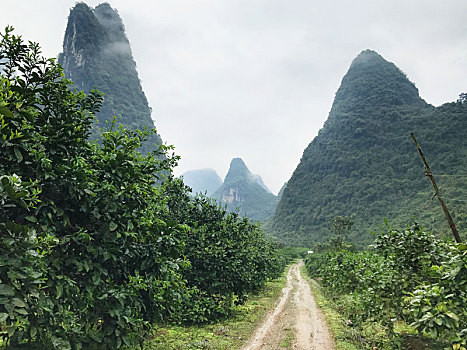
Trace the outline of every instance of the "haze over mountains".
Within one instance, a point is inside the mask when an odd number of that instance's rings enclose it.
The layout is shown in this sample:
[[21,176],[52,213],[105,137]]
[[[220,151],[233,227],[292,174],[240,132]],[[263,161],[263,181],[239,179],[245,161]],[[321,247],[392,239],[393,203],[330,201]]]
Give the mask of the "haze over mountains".
[[[126,35],[123,23],[117,11],[107,3],[100,4],[93,9],[84,3],[78,3],[70,12],[63,44],[63,53],[59,55],[59,61],[64,69],[65,76],[73,81],[77,89],[88,93],[95,87],[104,93],[104,102],[98,115],[98,121],[92,137],[99,138],[100,128],[109,128],[108,124],[116,116],[116,123],[132,129],[152,129],[154,125],[151,116],[151,111],[139,80],[135,62],[132,55],[129,41]],[[227,174],[225,188],[236,188],[237,192],[237,199],[232,201],[227,200],[221,195],[213,195],[216,191],[224,188],[221,178],[211,169],[204,169],[189,171],[183,174],[185,183],[193,188],[193,192],[207,193],[228,204],[229,210],[235,210],[238,206],[242,213],[255,220],[262,220],[273,215],[277,201],[265,184],[260,176],[251,174],[240,159],[240,163],[233,161],[229,174],[237,173],[237,165],[241,163],[246,171],[240,171],[245,178],[235,178],[235,183],[231,183],[232,175]],[[142,145],[141,152],[147,152],[154,149],[153,143],[162,144],[159,136],[155,135]]]
[[439,174],[440,189],[445,196],[460,231],[465,231],[467,227],[465,205],[467,189],[467,103],[464,99],[435,108],[421,99],[415,86],[394,64],[387,61],[374,51],[366,50],[354,59],[337,92],[328,118],[320,132],[305,150],[299,164],[287,184],[272,221],[273,230],[278,237],[290,243],[305,244],[326,240],[330,235],[331,220],[336,216],[351,216],[355,223],[351,240],[361,243],[369,243],[372,239],[370,232],[383,225],[385,217],[394,226],[406,225],[412,217],[429,228],[448,234],[448,227],[438,203],[432,200],[433,190],[430,183],[424,176],[423,166],[409,133],[413,131],[421,144],[435,176]]
[[[88,93],[92,88],[97,88],[104,93],[104,101],[101,109],[97,116],[98,122],[92,136],[96,139],[100,133],[99,128],[108,128],[107,122],[111,122],[114,116],[117,116],[117,123],[132,129],[154,128],[154,124],[151,118],[151,111],[141,85],[123,23],[117,11],[107,3],[100,4],[94,10],[84,3],[78,3],[70,11],[68,22],[63,43],[63,51],[59,56],[59,61],[64,69],[65,76],[73,81],[77,89]],[[161,144],[160,136],[154,135],[140,148],[143,153],[154,149],[154,143]]]
[[[374,51],[365,50],[353,61],[338,90],[328,118],[319,134],[307,147],[298,166],[279,196],[272,195],[259,176],[251,173],[240,158],[233,159],[224,183],[211,168],[184,173],[185,182],[196,192],[204,192],[228,206],[229,210],[237,208],[253,220],[263,221],[273,216],[267,228],[282,240],[296,244],[310,244],[327,239],[331,233],[329,227],[334,216],[351,216],[355,223],[352,240],[361,243],[369,243],[372,239],[370,232],[383,224],[386,217],[392,225],[403,225],[413,217],[430,228],[446,233],[444,217],[436,202],[431,200],[432,190],[423,175],[423,169],[409,134],[415,132],[434,171],[441,175],[440,185],[461,232],[467,226],[463,198],[466,198],[467,179],[466,150],[466,100],[446,104],[436,108],[421,99],[417,89],[395,65],[387,61]],[[151,112],[139,80],[136,67],[122,21],[117,12],[107,4],[102,4],[93,9],[83,3],[78,3],[70,12],[60,61],[64,67],[66,76],[73,80],[78,89],[88,92],[95,86],[105,93],[104,103],[100,113],[98,126],[102,127],[116,115],[117,122],[131,128],[152,128]],[[144,145],[143,151],[151,150],[152,144],[161,142],[160,137],[155,137]],[[94,137],[99,136],[96,128]]]
[[222,180],[215,170],[210,168],[204,169],[197,169],[188,171],[182,174],[183,180],[185,184],[192,188],[193,193],[205,193],[209,196],[213,194],[222,184]]

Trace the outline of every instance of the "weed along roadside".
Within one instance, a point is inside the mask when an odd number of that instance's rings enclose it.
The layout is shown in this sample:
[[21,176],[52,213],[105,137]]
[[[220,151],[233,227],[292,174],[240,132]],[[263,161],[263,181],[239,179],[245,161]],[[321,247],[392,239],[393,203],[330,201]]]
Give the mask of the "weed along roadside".
[[251,336],[257,327],[261,324],[268,313],[275,306],[283,288],[286,283],[287,273],[290,267],[287,267],[279,278],[267,282],[264,288],[257,293],[249,296],[247,301],[242,305],[235,306],[231,317],[208,325],[178,326],[161,326],[154,329],[152,339],[148,340],[144,345],[144,349],[151,350],[201,349],[240,349]]
[[313,287],[328,318],[338,343],[350,343],[358,348],[369,349],[441,350],[446,349],[465,349],[467,344],[466,329],[467,316],[465,307],[467,300],[466,287],[467,245],[439,239],[415,223],[401,230],[387,227],[376,234],[374,245],[368,250],[355,252],[342,247],[332,247],[319,253],[308,255],[306,259],[306,270],[311,277],[320,283],[313,283]]

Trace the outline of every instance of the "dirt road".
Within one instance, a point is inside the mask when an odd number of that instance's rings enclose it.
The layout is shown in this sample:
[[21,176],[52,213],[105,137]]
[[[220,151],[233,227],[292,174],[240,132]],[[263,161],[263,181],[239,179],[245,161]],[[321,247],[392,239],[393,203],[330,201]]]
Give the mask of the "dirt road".
[[303,260],[289,268],[286,284],[282,291],[282,296],[279,300],[274,310],[269,313],[265,320],[258,328],[253,336],[242,350],[271,350],[275,349],[318,350],[334,350],[334,345],[321,312],[317,306],[308,283],[302,277],[300,273],[300,268],[303,264]]

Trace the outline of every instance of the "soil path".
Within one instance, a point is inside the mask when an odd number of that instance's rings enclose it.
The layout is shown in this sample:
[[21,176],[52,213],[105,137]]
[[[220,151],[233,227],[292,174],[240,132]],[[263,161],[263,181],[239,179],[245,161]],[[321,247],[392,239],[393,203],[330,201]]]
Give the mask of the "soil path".
[[334,344],[329,332],[323,316],[314,299],[308,282],[303,279],[300,273],[300,268],[303,264],[302,259],[296,264],[292,265],[288,271],[286,284],[282,291],[282,295],[275,309],[270,312],[248,343],[242,350],[266,350],[283,349],[306,350],[334,350]]

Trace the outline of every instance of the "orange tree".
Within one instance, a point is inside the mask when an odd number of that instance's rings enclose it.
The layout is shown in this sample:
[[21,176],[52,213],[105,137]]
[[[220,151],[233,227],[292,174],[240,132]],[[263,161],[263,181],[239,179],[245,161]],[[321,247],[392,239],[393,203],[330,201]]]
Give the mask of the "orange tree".
[[182,272],[190,292],[184,296],[180,312],[174,316],[176,320],[188,323],[197,323],[215,320],[230,315],[233,305],[243,303],[248,295],[260,289],[268,279],[275,278],[283,270],[284,262],[279,256],[276,244],[266,238],[257,224],[251,223],[246,217],[241,217],[236,213],[228,213],[226,208],[215,201],[200,194],[191,197],[189,188],[179,179],[172,179],[165,183],[163,187],[168,199],[166,217],[167,221],[171,220],[185,224],[189,228],[184,239],[186,243],[184,254],[191,264]]
[[11,349],[26,343],[36,343],[56,349],[79,349],[96,342],[112,349],[140,341],[148,323],[163,319],[177,303],[184,288],[178,268],[185,263],[180,259],[184,226],[168,223],[155,216],[160,197],[154,174],[170,170],[175,161],[173,157],[160,158],[155,153],[142,156],[137,149],[150,132],[120,130],[104,132],[100,144],[88,142],[94,114],[100,106],[103,97],[96,91],[87,95],[70,91],[70,81],[63,79],[62,69],[54,60],[41,57],[38,44],[24,44],[21,38],[12,34],[12,28],[7,28],[1,39],[0,48],[0,296],[0,334]]
[[182,182],[172,177],[171,171],[178,158],[168,154],[168,147],[161,146],[153,153],[142,155],[138,152],[143,141],[156,131],[126,130],[122,128],[103,132],[98,143],[88,141],[94,116],[102,101],[102,95],[95,90],[87,96],[83,93],[70,91],[71,82],[63,78],[62,69],[54,60],[42,58],[37,43],[26,44],[7,27],[0,43],[0,334],[9,349],[36,344],[41,348],[64,349],[84,349],[97,342],[103,349],[113,349],[143,341],[151,323],[170,320],[189,322],[202,322],[228,315],[234,303],[243,301],[248,294],[260,288],[268,278],[275,276],[281,267],[273,244],[266,240],[258,226],[235,214],[229,214],[216,203],[204,197],[192,198]]

